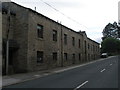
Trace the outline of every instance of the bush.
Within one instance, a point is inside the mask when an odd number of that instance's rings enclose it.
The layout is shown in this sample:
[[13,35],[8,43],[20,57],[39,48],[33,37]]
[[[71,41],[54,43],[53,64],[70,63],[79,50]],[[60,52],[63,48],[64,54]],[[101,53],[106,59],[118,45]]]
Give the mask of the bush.
[[120,53],[120,40],[110,37],[108,38],[106,38],[106,39],[102,41],[101,46],[101,52],[106,52],[110,54],[117,53],[117,54]]

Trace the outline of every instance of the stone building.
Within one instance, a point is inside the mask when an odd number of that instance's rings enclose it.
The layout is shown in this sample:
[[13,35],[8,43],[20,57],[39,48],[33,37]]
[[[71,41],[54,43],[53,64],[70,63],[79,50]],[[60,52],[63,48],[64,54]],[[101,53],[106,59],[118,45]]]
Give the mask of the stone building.
[[6,41],[9,40],[9,65],[8,69],[9,73],[15,73],[26,72],[35,71],[53,68],[65,66],[75,64],[79,64],[93,60],[98,59],[100,54],[100,52],[99,43],[96,42],[87,37],[85,31],[83,31],[77,32],[43,15],[35,11],[17,4],[13,2],[5,3],[6,2],[2,3],[2,32],[3,50],[3,73],[5,72],[6,68]]

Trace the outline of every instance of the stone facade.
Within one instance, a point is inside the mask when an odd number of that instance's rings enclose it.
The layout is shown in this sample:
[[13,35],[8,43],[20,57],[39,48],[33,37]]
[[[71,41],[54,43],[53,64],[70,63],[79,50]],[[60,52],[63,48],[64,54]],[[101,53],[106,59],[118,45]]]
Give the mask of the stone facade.
[[[100,54],[100,50],[99,43],[96,42],[87,37],[86,33],[81,31],[77,32],[57,22],[56,22],[41,14],[28,8],[26,8],[15,3],[3,3],[2,8],[2,38],[4,42],[3,47],[3,71],[5,71],[5,67],[6,67],[5,63],[6,59],[5,60],[6,54],[5,53],[7,34],[9,30],[9,37],[10,44],[9,49],[10,47],[10,53],[9,60],[11,60],[9,66],[12,69],[8,70],[11,71],[11,70],[16,73],[19,72],[26,72],[35,71],[53,68],[58,67],[71,65],[75,64],[79,64],[93,60],[98,59]],[[39,38],[37,29],[38,25],[40,25],[43,31],[43,35],[42,38]],[[43,61],[38,62],[37,60],[42,58]],[[53,40],[54,35],[52,34],[56,34],[55,40]],[[42,52],[43,53],[39,55],[37,52],[41,53]],[[39,56],[41,58],[38,58],[38,54]]]

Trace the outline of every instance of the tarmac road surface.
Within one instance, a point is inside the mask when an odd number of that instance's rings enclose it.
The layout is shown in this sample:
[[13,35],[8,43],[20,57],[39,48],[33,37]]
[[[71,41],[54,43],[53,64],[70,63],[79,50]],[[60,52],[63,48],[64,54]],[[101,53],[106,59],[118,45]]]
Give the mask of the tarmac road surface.
[[12,85],[5,87],[6,88],[72,88],[72,90],[76,90],[80,88],[118,88],[118,58],[119,60],[118,56],[112,56],[114,57],[103,58],[103,60],[94,62],[87,65],[75,68],[65,71],[50,75],[49,75],[32,80],[24,82],[18,84]]

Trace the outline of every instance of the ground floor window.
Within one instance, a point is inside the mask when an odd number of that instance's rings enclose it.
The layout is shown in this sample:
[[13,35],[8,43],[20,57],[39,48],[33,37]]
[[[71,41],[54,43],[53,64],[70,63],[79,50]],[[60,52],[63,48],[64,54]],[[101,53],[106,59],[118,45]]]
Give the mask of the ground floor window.
[[64,60],[67,60],[67,53],[64,53]]
[[71,63],[75,64],[75,54],[73,52],[72,56],[72,60],[73,62]]
[[81,59],[81,54],[79,52],[79,62]]
[[43,63],[43,51],[37,51],[37,63]]
[[56,61],[57,59],[57,52],[53,52],[53,60]]

